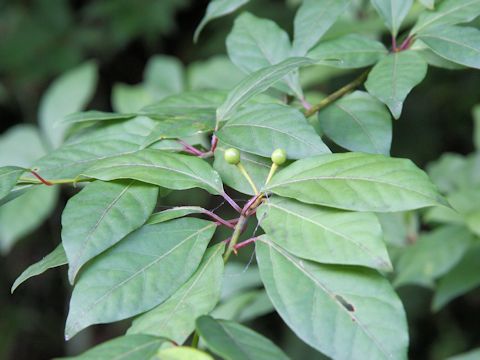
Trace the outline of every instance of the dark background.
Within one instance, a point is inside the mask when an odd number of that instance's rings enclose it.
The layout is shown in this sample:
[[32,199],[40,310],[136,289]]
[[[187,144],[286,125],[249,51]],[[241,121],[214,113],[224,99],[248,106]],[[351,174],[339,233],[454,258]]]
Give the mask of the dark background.
[[[232,25],[233,16],[214,21],[205,29],[198,44],[193,44],[192,35],[206,8],[208,0],[119,0],[91,1],[41,0],[2,1],[0,6],[0,133],[18,123],[36,123],[39,102],[42,94],[55,77],[88,59],[96,59],[100,66],[99,82],[94,98],[88,108],[111,111],[110,97],[113,84],[118,82],[133,84],[140,82],[146,62],[153,54],[169,54],[177,57],[185,64],[225,52],[224,40]],[[59,241],[60,215],[68,197],[63,193],[54,215],[33,234],[21,240],[11,251],[0,258],[0,359],[45,359],[65,355],[67,351],[77,351],[121,334],[125,329],[125,324],[100,325],[66,346],[63,340],[63,329],[70,291],[63,271],[54,270],[30,281],[11,296],[9,290],[16,277],[36,259],[40,258]],[[427,78],[412,93],[406,101],[402,118],[394,123],[392,156],[409,157],[422,167],[447,152],[469,153],[473,150],[471,109],[480,99],[480,72],[471,70],[453,71],[429,67]],[[416,287],[400,288],[409,318],[411,335],[410,359],[441,359],[445,354],[456,353],[480,344],[480,295],[478,291],[456,300],[439,313],[432,316],[429,309],[432,292]],[[267,315],[250,324],[274,340],[295,359],[316,359],[286,328],[276,315]],[[274,19],[290,33],[295,8],[280,0],[257,0],[248,9],[259,16]],[[348,82],[355,74],[333,77],[317,85],[315,89],[328,93]]]

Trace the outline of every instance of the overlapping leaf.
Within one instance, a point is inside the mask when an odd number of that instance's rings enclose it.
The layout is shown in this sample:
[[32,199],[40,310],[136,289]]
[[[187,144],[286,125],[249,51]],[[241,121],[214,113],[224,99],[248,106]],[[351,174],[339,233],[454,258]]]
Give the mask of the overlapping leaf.
[[306,343],[333,359],[407,359],[408,335],[405,313],[401,303],[388,281],[376,272],[365,268],[328,265],[322,265],[297,258],[264,236],[256,244],[256,250],[261,276],[268,294],[278,313],[292,330]]
[[202,188],[214,194],[219,194],[223,193],[223,186],[219,175],[203,160],[195,157],[151,149],[145,149],[133,153],[110,158],[96,162],[92,167],[83,172],[84,176],[106,181],[118,179],[133,179],[153,184],[171,189],[180,190],[196,187]]
[[390,158],[380,155],[374,155],[358,153],[346,153],[342,154],[327,154],[300,160],[277,173],[265,189],[281,196],[294,198],[303,202],[350,210],[362,211],[385,212],[399,211],[437,205],[445,205],[445,201],[425,173],[414,165],[410,160]]
[[269,360],[273,359],[286,360],[289,358],[268,339],[244,326],[232,321],[222,320],[216,320],[209,316],[203,316],[197,319],[196,324],[197,330],[209,349],[226,360],[247,360],[251,359],[260,360]]
[[115,244],[131,232],[143,225],[152,212],[157,202],[158,187],[131,180],[118,182],[106,182],[96,181],[88,185],[79,193],[69,200],[62,215],[62,242],[69,262],[69,281],[73,283],[80,269],[86,262]]
[[25,171],[23,168],[15,166],[7,166],[3,167],[0,167],[0,199],[1,199],[8,195],[10,191],[14,188],[17,182],[20,177]]
[[386,25],[391,31],[393,36],[396,37],[402,23],[409,11],[413,3],[413,0],[372,0],[372,4],[380,15],[384,20]]
[[304,0],[297,13],[294,20],[293,54],[297,56],[304,56],[321,38],[325,33],[335,22],[338,18],[346,9],[349,4],[350,0]]
[[391,270],[392,268],[382,237],[382,231],[376,215],[370,213],[348,212],[314,206],[301,203],[294,200],[273,197],[256,212],[260,225],[272,241],[279,245],[293,254],[302,258],[323,263],[355,265],[361,265],[384,270]]
[[427,64],[423,58],[418,54],[412,51],[403,51],[388,55],[375,65],[369,75],[365,85],[369,93],[377,98],[388,106],[396,120],[400,117],[403,107],[403,103],[407,96],[414,87],[423,80],[427,72]]
[[176,292],[190,277],[194,273],[215,230],[215,223],[188,217],[154,225],[146,225],[132,233],[110,249],[98,256],[86,266],[73,290],[65,332],[66,339],[70,338],[83,329],[93,324],[111,322],[127,318],[149,310],[163,302]]
[[299,67],[313,64],[313,60],[307,58],[295,57],[283,61],[275,65],[263,68],[251,74],[244,79],[234,88],[230,91],[225,101],[217,110],[217,122],[226,120],[242,105],[254,96],[266,90],[289,73],[299,68]]
[[378,154],[389,155],[390,149],[392,138],[392,131],[391,118],[390,114],[383,104],[368,94],[363,92],[358,91],[344,97],[322,111],[318,113],[319,124],[321,131],[332,140],[339,145],[349,150]]
[[480,30],[470,27],[462,27],[450,26],[448,27],[436,28],[429,31],[425,31],[418,36],[433,52],[450,61],[473,68],[480,69]]
[[275,149],[280,148],[284,149],[287,153],[288,158],[293,159],[297,159],[320,154],[330,153],[330,151],[323,142],[301,112],[288,106],[273,104],[267,105],[268,104],[251,106],[233,115],[217,134],[220,140],[225,144],[243,151],[266,157],[269,157]]
[[351,68],[360,68],[375,64],[377,61],[389,53],[383,44],[367,37],[354,34],[350,34],[338,38],[320,43],[308,52],[307,56],[318,61],[325,60],[331,60],[328,65],[334,67],[350,69]]
[[224,244],[220,244],[208,250],[205,255],[204,259],[195,273],[183,286],[164,303],[135,319],[132,324],[127,333],[132,334],[138,333],[154,335],[166,337],[178,343],[183,343],[195,328],[195,319],[200,316],[208,314],[215,306],[219,299],[222,282],[223,272],[223,262],[222,255],[224,248]]

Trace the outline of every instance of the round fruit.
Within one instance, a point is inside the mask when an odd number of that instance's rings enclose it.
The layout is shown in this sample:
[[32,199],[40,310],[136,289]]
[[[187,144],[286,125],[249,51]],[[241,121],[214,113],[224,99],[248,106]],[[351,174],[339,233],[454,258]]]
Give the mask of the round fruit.
[[271,158],[272,162],[277,165],[281,165],[284,164],[287,159],[287,155],[285,150],[281,149],[277,149],[272,153]]
[[226,150],[224,154],[224,158],[226,162],[232,165],[236,165],[240,163],[240,151],[234,148],[230,148]]

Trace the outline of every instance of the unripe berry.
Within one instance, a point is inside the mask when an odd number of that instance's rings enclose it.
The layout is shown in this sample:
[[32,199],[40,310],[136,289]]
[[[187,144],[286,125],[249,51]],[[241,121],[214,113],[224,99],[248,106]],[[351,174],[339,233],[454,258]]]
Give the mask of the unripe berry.
[[234,148],[228,148],[224,153],[224,158],[226,162],[232,165],[236,165],[240,163],[240,151]]
[[287,159],[287,155],[285,150],[281,149],[277,149],[272,153],[271,158],[272,162],[277,165],[281,165],[284,164]]

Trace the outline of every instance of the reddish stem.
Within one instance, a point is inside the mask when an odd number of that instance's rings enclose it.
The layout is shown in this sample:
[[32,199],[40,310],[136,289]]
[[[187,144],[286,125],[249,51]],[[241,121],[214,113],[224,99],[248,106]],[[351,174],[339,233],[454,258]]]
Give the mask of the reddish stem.
[[237,253],[238,249],[242,248],[250,244],[256,242],[254,241],[258,240],[258,237],[253,237],[251,238],[246,240],[242,242],[235,245],[233,249],[233,251],[237,256]]
[[218,139],[216,135],[213,135],[211,141],[211,147],[210,152],[213,153],[215,152],[218,142]]
[[397,45],[396,37],[392,35],[392,51],[394,52],[398,52],[399,48],[398,50]]
[[230,222],[226,220],[225,220],[214,213],[208,210],[205,210],[204,208],[203,213],[209,216],[213,219],[217,221],[217,222],[230,228],[233,229],[235,228],[235,225]]
[[205,153],[199,150],[182,140],[178,139],[177,141],[181,144],[183,145],[185,151],[191,154],[198,156],[203,156],[204,154]]
[[29,171],[41,182],[45,185],[50,186],[52,186],[55,185],[42,177],[36,172],[32,170]]
[[242,209],[240,207],[229,195],[224,192],[220,195],[237,211],[237,212],[242,213]]
[[408,49],[410,46],[413,38],[412,36],[408,36],[403,42],[400,46],[399,51],[403,51]]

